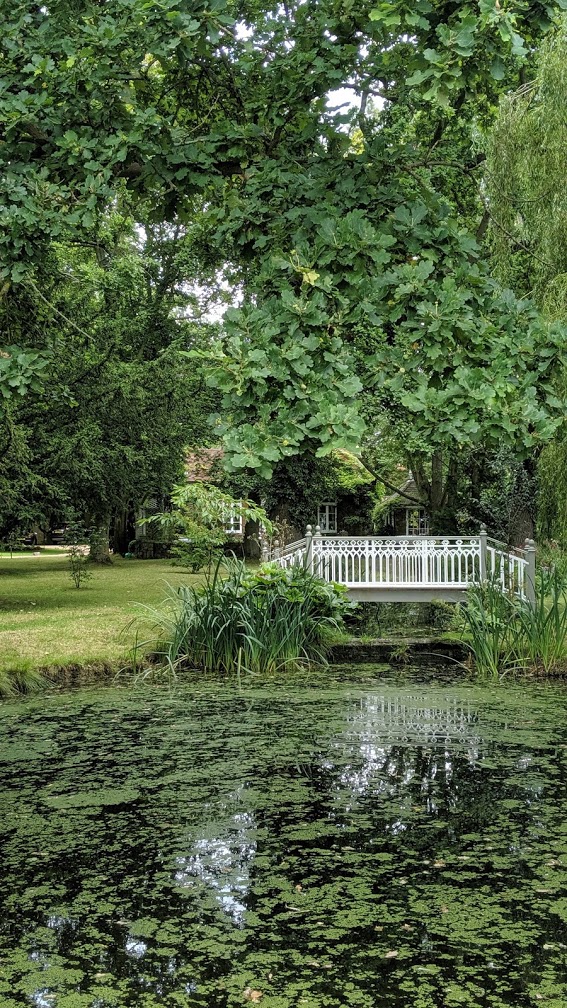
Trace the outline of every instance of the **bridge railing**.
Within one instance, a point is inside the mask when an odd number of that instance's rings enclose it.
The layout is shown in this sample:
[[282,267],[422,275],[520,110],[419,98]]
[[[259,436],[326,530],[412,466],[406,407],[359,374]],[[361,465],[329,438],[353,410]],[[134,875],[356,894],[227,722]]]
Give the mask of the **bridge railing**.
[[270,558],[275,561],[281,566],[285,568],[289,568],[299,563],[306,563],[308,538],[305,538],[281,547],[276,543],[271,553]]
[[408,536],[392,537],[370,536],[322,536],[318,527],[314,533],[309,526],[305,538],[277,552],[273,559],[286,568],[301,563],[327,581],[333,581],[354,589],[378,587],[382,589],[393,588],[464,591],[472,585],[491,579],[500,585],[503,592],[533,600],[535,577],[535,543],[527,539],[525,550],[511,550],[489,537],[484,529],[476,536]]
[[507,594],[515,595],[532,600],[535,596],[535,543],[528,539],[524,549],[519,548],[507,549],[505,545],[494,540],[488,538],[486,551],[487,555],[486,573],[488,578],[500,585],[502,591]]

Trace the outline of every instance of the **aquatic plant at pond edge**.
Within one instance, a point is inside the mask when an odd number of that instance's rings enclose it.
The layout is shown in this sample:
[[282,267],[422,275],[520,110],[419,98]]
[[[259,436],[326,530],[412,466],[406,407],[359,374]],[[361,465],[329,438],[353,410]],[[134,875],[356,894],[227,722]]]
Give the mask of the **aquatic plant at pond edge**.
[[14,671],[4,670],[0,670],[0,698],[11,698],[15,697],[19,694],[31,694],[45,688],[47,680],[45,675],[33,668],[22,668]]
[[471,638],[467,643],[471,650],[477,670],[481,673],[497,676],[500,672],[517,665],[520,636],[517,620],[517,605],[514,598],[503,593],[498,583],[489,581],[481,585],[473,585],[467,593],[467,604],[463,608],[464,626]]
[[553,672],[566,661],[567,629],[567,592],[564,580],[560,572],[554,569],[542,569],[539,573],[535,601],[533,605],[524,603],[517,607],[517,621],[521,629],[523,650],[525,656],[533,667],[541,668],[545,673]]
[[494,675],[516,669],[541,670],[546,673],[555,671],[567,662],[567,591],[562,577],[557,571],[543,568],[538,571],[534,602],[504,594],[496,581],[472,587],[467,594],[467,604],[463,610],[464,625],[470,636],[469,644],[478,671]]
[[151,646],[158,665],[175,673],[181,668],[197,668],[209,673],[237,673],[269,674],[286,667],[325,662],[325,656],[335,634],[340,628],[344,613],[352,607],[342,586],[326,583],[300,566],[285,571],[276,564],[268,564],[250,572],[242,562],[224,558],[201,586],[184,585],[169,594],[163,607],[145,610],[144,622],[152,626],[152,638],[137,643],[137,654]]

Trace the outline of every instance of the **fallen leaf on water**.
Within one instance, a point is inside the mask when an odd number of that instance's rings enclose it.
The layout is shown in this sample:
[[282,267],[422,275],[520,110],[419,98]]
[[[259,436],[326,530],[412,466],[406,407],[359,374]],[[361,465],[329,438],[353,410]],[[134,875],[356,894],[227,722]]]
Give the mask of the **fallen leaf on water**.
[[259,990],[253,989],[248,987],[244,991],[244,997],[248,1000],[255,1003],[259,1001],[263,996],[263,992]]
[[384,954],[384,958],[392,958],[397,957],[399,953],[398,950],[390,950]]

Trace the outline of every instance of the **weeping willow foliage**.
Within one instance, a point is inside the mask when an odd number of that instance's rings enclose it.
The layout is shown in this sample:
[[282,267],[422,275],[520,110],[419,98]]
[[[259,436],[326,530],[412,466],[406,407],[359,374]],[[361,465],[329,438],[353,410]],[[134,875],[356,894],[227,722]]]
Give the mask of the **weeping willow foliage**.
[[[490,238],[496,274],[518,294],[533,297],[549,320],[567,323],[567,19],[563,17],[556,30],[547,37],[540,50],[534,80],[503,100],[493,132],[487,162],[487,196],[490,215]],[[566,405],[566,421],[551,444],[542,449],[538,464],[538,535],[556,540],[567,548],[567,345],[566,341],[566,367],[559,390]]]
[[564,321],[567,317],[567,17],[541,46],[534,80],[503,100],[492,135],[487,165],[488,200],[491,222],[490,236],[495,266],[501,278],[520,294],[531,294],[550,317]]

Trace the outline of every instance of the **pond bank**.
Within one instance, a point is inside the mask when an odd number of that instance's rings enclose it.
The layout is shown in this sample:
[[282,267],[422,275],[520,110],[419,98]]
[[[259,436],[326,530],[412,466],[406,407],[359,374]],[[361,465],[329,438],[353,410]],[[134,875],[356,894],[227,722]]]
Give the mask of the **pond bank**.
[[[469,653],[463,642],[431,636],[419,636],[414,636],[365,640],[352,638],[333,645],[328,656],[330,666],[347,666],[351,664],[398,665],[410,665],[417,668],[444,665],[454,666],[464,663]],[[43,676],[46,686],[75,688],[83,686],[106,685],[120,677],[126,679],[149,670],[151,666],[145,662],[137,668],[129,661],[87,661],[75,661],[64,664],[52,664],[34,669],[34,687],[30,692],[37,692],[35,685],[37,678]],[[3,676],[17,682],[21,680],[25,687],[26,673],[16,667],[4,670]]]
[[363,663],[392,663],[396,664],[407,663],[415,666],[463,663],[471,653],[461,641],[441,638],[437,636],[408,636],[409,637],[384,638],[367,641],[355,638],[333,645],[329,657],[330,664]]

